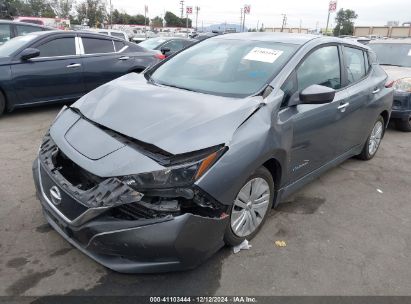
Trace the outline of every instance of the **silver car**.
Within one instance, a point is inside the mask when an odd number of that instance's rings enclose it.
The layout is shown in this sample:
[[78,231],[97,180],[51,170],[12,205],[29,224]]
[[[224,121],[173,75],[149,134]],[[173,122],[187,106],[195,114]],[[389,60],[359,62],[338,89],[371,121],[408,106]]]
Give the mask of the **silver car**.
[[45,136],[33,168],[34,180],[46,219],[65,239],[99,263],[119,272],[153,272],[189,269],[198,265],[225,245],[236,245],[255,236],[266,221],[269,211],[289,195],[327,170],[354,156],[364,160],[373,158],[378,149],[390,116],[394,90],[385,87],[387,76],[377,63],[374,54],[367,46],[343,39],[291,34],[245,33],[213,37],[191,47],[146,70],[143,74],[129,74],[103,85],[80,99],[70,107],[63,108]]

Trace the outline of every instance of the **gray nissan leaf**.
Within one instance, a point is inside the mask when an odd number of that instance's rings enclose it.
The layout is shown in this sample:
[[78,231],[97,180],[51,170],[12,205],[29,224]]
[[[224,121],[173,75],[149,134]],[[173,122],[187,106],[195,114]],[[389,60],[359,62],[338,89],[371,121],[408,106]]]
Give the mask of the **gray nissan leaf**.
[[71,106],[62,109],[44,138],[33,166],[35,185],[47,221],[65,239],[91,258],[111,269],[128,273],[174,271],[196,267],[226,244],[232,246],[254,237],[262,227],[270,210],[291,194],[329,169],[354,156],[364,160],[371,160],[378,150],[390,117],[394,89],[385,87],[387,76],[376,61],[376,56],[367,46],[344,39],[281,33],[243,33],[216,36],[186,49],[148,69],[142,74],[131,73],[103,85],[84,96]]

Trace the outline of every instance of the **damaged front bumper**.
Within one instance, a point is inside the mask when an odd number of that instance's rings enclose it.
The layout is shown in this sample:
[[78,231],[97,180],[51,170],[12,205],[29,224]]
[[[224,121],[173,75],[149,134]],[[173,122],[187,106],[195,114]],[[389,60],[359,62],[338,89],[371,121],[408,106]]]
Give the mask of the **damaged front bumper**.
[[44,143],[38,157],[33,164],[33,175],[38,196],[45,216],[50,225],[69,242],[87,255],[101,264],[113,270],[126,273],[140,273],[173,271],[194,268],[217,251],[224,245],[223,236],[228,220],[225,212],[221,210],[210,214],[206,212],[183,212],[179,209],[171,211],[161,209],[161,205],[151,210],[144,208],[151,204],[150,200],[115,178],[104,179],[97,181],[95,186],[89,186],[87,190],[78,188],[62,175],[60,167],[54,166],[50,156],[56,148],[54,144],[49,147]]

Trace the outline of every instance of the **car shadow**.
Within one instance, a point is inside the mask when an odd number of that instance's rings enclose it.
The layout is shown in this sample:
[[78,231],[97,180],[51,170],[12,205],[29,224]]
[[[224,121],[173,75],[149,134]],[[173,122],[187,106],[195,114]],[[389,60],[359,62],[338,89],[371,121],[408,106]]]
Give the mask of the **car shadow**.
[[141,296],[146,296],[155,294],[157,296],[190,296],[196,295],[213,296],[220,286],[220,281],[222,270],[223,261],[231,254],[232,250],[228,247],[224,247],[208,260],[195,269],[178,272],[155,274],[122,274],[104,268],[104,273],[97,285],[91,289],[82,289],[74,290],[64,296],[66,296]]

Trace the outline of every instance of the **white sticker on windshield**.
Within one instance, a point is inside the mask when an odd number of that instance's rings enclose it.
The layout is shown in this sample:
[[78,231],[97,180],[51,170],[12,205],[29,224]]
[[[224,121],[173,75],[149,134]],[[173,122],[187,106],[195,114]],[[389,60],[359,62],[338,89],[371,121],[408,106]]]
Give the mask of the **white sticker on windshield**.
[[283,53],[283,51],[264,48],[255,47],[242,59],[254,61],[258,61],[270,63],[274,63]]
[[411,56],[411,48],[408,53],[408,56]]

